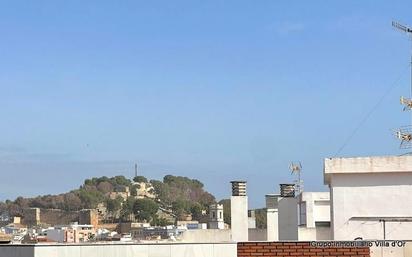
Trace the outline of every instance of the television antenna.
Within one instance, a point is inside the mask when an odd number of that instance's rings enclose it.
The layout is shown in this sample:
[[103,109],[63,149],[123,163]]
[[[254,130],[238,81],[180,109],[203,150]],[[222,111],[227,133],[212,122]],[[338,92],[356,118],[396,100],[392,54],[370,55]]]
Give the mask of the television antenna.
[[[404,126],[395,131],[395,136],[401,141],[400,148],[403,149],[412,148],[412,126]],[[408,111],[412,110],[412,46],[411,49],[411,53],[410,66],[411,70],[410,79],[410,98],[408,98],[401,96],[400,101],[400,103],[404,106],[403,111]],[[393,21],[392,26],[402,32],[405,33],[412,39],[412,28],[408,26],[395,21]]]
[[301,175],[302,167],[301,162],[296,162],[298,163],[291,162],[291,163],[289,166],[289,170],[290,170],[292,175],[295,174],[297,175],[297,180],[293,181],[295,182],[295,188],[296,194],[294,195],[299,195],[302,191],[303,193],[303,180],[301,179]]
[[407,149],[412,148],[412,126],[404,126],[395,131],[395,136],[401,141],[400,148],[403,149]]
[[403,111],[412,110],[412,100],[408,98],[406,98],[402,96],[401,95],[400,102],[403,106],[404,105]]

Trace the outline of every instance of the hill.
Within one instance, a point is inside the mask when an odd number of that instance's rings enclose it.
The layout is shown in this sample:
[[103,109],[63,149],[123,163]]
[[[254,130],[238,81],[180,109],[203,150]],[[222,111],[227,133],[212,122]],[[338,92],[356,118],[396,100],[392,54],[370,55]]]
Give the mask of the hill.
[[206,213],[209,205],[215,202],[215,197],[204,189],[204,185],[198,180],[180,176],[166,175],[162,181],[156,180],[150,180],[141,176],[136,177],[132,180],[128,179],[123,176],[107,177],[105,176],[96,178],[86,179],[82,185],[78,188],[69,192],[56,195],[44,195],[31,198],[18,197],[13,201],[0,202],[0,214],[7,213],[11,216],[24,216],[24,209],[35,207],[45,209],[60,209],[66,211],[78,211],[82,209],[98,209],[102,219],[110,222],[131,220],[142,221],[162,225],[173,222],[171,218],[175,218],[179,220],[191,217],[194,219],[202,219]]

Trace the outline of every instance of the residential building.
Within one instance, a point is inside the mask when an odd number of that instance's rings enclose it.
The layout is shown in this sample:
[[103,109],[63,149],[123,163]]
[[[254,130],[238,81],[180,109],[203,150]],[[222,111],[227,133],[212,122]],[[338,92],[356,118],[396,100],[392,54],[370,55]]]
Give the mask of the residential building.
[[346,158],[328,158],[324,160],[324,183],[330,187],[332,237],[335,240],[350,240],[361,238],[371,240],[377,239],[398,240],[412,240],[412,156],[403,156],[364,157]]
[[270,194],[266,195],[267,220],[267,241],[286,240],[297,240],[301,241],[322,240],[326,240],[331,239],[330,216],[330,209],[329,192],[303,192],[295,196],[294,184],[280,184],[280,194]]
[[213,204],[209,206],[209,219],[208,226],[209,224],[209,229],[223,229],[225,228],[223,210],[223,205],[221,204]]
[[61,243],[73,243],[86,242],[91,239],[95,238],[96,233],[93,225],[79,225],[78,223],[74,223],[69,225],[60,225],[53,228],[47,230],[47,238],[50,240]]

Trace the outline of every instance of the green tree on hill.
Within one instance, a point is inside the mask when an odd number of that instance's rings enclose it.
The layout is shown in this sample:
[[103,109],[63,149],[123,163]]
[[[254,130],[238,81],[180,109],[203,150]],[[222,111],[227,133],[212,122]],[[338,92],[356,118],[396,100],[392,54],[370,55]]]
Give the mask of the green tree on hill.
[[174,223],[170,222],[164,218],[160,218],[156,215],[155,215],[150,223],[152,227],[153,226],[161,226],[174,225],[172,224]]
[[121,209],[123,200],[123,198],[119,196],[115,199],[110,199],[110,198],[106,200],[106,205],[107,211],[109,211],[112,215]]
[[[13,201],[7,201],[0,206],[2,210],[6,210],[13,215],[22,215],[25,208],[35,207],[47,209],[60,209],[68,211],[76,211],[83,208],[92,209],[101,204],[105,204],[110,214],[119,213],[121,220],[130,220],[130,215],[136,215],[137,219],[151,221],[158,224],[165,224],[166,221],[157,217],[156,213],[160,205],[165,210],[168,216],[168,210],[172,210],[173,214],[177,216],[182,217],[187,214],[192,214],[193,218],[198,220],[204,218],[202,211],[208,209],[209,205],[215,202],[215,197],[205,190],[203,184],[198,180],[180,176],[166,175],[162,181],[156,180],[149,181],[154,188],[149,191],[157,197],[155,201],[149,199],[135,200],[140,184],[133,184],[132,181],[123,176],[118,176],[110,177],[104,176],[85,179],[83,184],[79,188],[66,193],[55,195],[44,195],[31,198],[20,197]],[[110,200],[109,193],[114,192],[124,192],[128,186],[132,196],[122,203],[123,199]],[[134,182],[147,182],[146,178],[142,176],[138,176],[134,178]]]
[[120,212],[120,219],[123,221],[129,221],[129,216],[134,213],[133,210],[134,210],[134,206],[136,199],[133,197],[128,197],[125,202],[124,201]]
[[83,188],[78,191],[79,197],[81,200],[83,209],[84,208],[91,209],[96,208],[99,203],[103,202],[104,198],[104,195],[96,189],[91,189]]
[[135,216],[139,221],[143,221],[150,222],[156,214],[159,208],[159,207],[157,203],[150,199],[139,199],[134,202],[133,208],[133,212]]
[[260,209],[255,209],[256,225],[257,228],[262,229],[266,228],[267,224],[267,221],[266,208],[262,208]]
[[146,177],[142,176],[137,176],[133,178],[133,181],[137,183],[143,183],[141,182],[145,183],[148,183],[148,181]]
[[223,211],[224,221],[225,223],[230,225],[231,223],[231,203],[230,199],[221,199],[223,200],[219,201],[220,202],[218,203],[223,205]]

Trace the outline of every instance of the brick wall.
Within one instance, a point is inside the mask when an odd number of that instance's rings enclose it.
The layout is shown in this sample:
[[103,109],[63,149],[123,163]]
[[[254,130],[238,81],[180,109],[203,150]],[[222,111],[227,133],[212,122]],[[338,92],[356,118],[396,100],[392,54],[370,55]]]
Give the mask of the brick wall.
[[238,243],[237,247],[238,257],[263,256],[269,257],[272,256],[281,256],[300,257],[298,256],[309,257],[329,256],[338,257],[370,257],[370,251],[369,247],[339,248],[331,247],[333,248],[319,248],[311,246],[309,242],[241,242],[243,243]]

